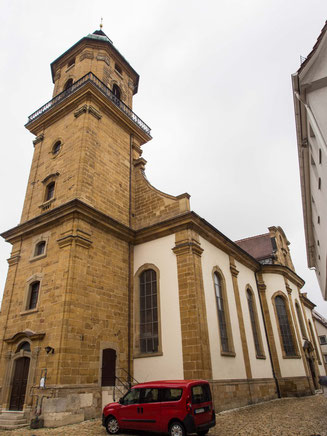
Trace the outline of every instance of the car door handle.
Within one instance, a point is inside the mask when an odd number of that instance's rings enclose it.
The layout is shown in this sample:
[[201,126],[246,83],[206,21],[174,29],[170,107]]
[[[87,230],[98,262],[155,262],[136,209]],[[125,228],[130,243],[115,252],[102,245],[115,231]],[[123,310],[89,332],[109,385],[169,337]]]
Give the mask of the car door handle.
[[137,410],[138,413],[143,414],[143,407],[138,407]]

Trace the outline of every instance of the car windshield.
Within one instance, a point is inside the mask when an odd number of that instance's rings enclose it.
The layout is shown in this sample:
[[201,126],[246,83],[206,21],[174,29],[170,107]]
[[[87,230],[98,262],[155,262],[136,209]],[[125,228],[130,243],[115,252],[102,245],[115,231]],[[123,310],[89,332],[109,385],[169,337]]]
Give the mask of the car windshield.
[[197,404],[211,401],[211,394],[209,385],[205,384],[201,385],[197,385],[192,387],[192,402],[193,404]]

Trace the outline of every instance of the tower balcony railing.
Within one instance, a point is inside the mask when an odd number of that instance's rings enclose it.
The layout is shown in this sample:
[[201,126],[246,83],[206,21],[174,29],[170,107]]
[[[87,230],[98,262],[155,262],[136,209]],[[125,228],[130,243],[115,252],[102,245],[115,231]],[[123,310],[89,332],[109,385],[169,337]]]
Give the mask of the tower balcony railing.
[[93,73],[89,72],[84,76],[74,83],[68,88],[56,96],[28,117],[28,121],[26,126],[33,121],[34,121],[39,117],[55,106],[63,101],[70,95],[74,93],[83,86],[87,83],[91,83],[104,95],[108,98],[124,113],[139,127],[150,136],[151,134],[151,130],[149,126],[140,118],[124,103],[118,98],[114,94],[100,79],[96,77]]

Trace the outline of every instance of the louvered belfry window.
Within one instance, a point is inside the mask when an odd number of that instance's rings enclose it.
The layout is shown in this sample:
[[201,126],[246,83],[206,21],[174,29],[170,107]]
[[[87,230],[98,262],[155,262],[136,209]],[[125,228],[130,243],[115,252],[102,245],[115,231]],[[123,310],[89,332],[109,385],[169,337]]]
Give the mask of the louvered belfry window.
[[140,349],[141,353],[152,353],[158,351],[158,317],[157,284],[157,276],[155,270],[149,269],[142,272],[140,276]]
[[221,279],[218,274],[219,273],[214,273],[214,282],[216,298],[218,315],[219,326],[221,342],[222,351],[227,352],[229,351],[229,345],[227,325],[226,323],[225,304],[223,296]]
[[289,322],[285,301],[280,295],[275,298],[275,302],[278,320],[284,349],[286,356],[296,356],[295,350],[291,328]]

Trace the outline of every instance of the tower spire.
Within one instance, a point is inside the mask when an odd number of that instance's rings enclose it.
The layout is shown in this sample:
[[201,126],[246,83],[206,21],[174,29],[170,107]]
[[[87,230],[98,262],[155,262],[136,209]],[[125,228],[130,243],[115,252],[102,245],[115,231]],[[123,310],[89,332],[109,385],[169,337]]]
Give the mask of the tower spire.
[[103,27],[103,19],[101,16],[100,29],[101,31]]

